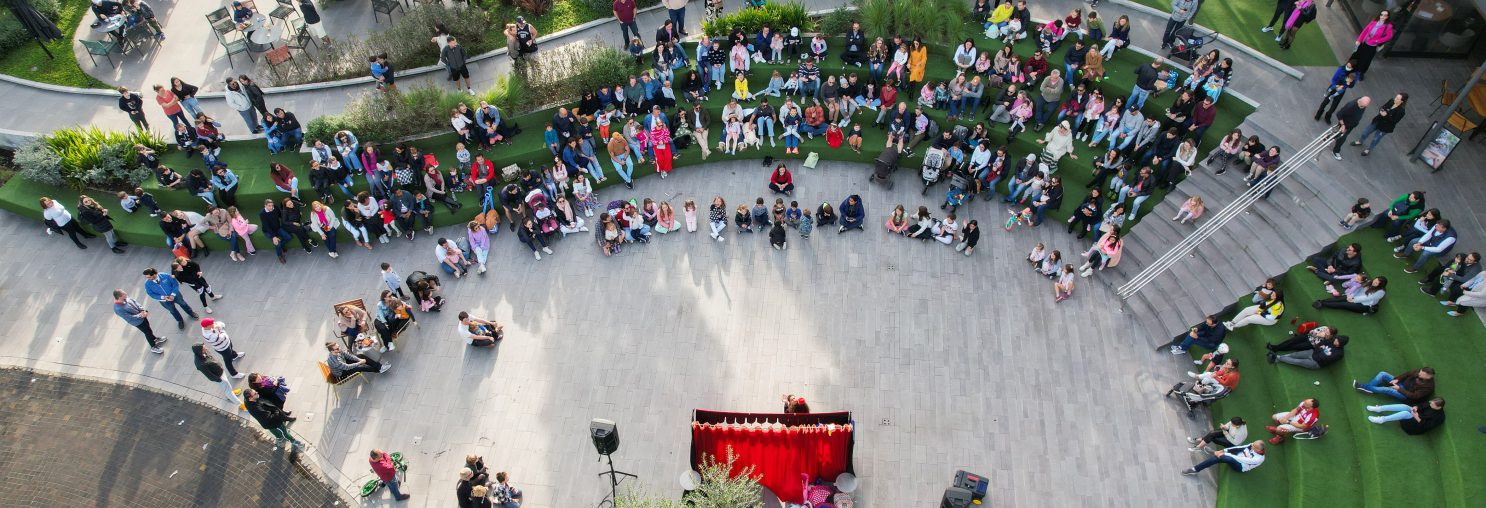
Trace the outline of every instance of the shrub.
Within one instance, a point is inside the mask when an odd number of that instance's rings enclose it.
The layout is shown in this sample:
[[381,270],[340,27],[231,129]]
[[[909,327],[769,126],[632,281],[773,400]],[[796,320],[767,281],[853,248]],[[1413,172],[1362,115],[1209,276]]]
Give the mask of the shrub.
[[854,10],[842,8],[828,13],[818,21],[819,31],[830,36],[838,36],[844,34],[849,31],[852,22],[857,21],[858,13]]
[[514,6],[518,9],[533,16],[541,16],[546,14],[553,7],[553,0],[514,0]]
[[909,38],[917,37],[932,45],[953,45],[961,41],[963,33],[963,20],[970,16],[968,3],[957,0],[916,0],[911,2],[888,0],[857,0],[858,12],[864,28],[868,33],[885,34],[901,34]]
[[142,144],[161,151],[166,147],[163,139],[142,131],[104,131],[94,127],[61,129],[29,143],[17,151],[15,161],[25,177],[36,182],[54,185],[64,185],[80,190],[86,187],[105,189],[132,187],[150,176],[148,170],[141,168],[134,156],[132,146]]
[[491,28],[493,22],[487,11],[460,6],[449,7],[439,4],[431,4],[407,9],[407,15],[397,18],[385,31],[373,33],[365,38],[349,37],[337,40],[335,44],[321,49],[314,59],[294,59],[283,78],[273,78],[273,84],[278,86],[336,80],[369,75],[368,57],[385,52],[396,70],[403,71],[436,63],[438,59],[438,47],[430,42],[431,28],[435,23],[443,23],[472,57],[504,45],[505,40],[498,30]]
[[524,79],[533,106],[575,101],[584,91],[596,90],[601,86],[627,82],[629,76],[637,71],[632,57],[616,48],[591,44],[576,44],[554,49],[543,58],[532,63],[525,72]]
[[697,508],[761,508],[763,504],[761,497],[762,487],[758,482],[759,476],[752,465],[742,469],[736,475],[732,474],[738,456],[729,445],[726,461],[720,461],[712,455],[704,455],[700,471],[701,481],[697,489],[686,492],[680,502],[648,494],[642,490],[628,489],[615,500],[615,508],[676,508],[680,507]]
[[61,157],[51,150],[43,138],[38,138],[24,144],[16,150],[13,161],[20,171],[20,175],[31,181],[42,184],[54,186],[61,186],[67,183],[64,177],[64,172],[61,161]]
[[704,23],[703,32],[711,37],[726,36],[736,28],[742,29],[744,33],[750,34],[757,33],[762,26],[767,25],[776,31],[786,31],[791,27],[798,27],[803,31],[814,31],[815,25],[807,15],[804,5],[797,2],[779,3],[769,3],[760,8],[746,8],[721,17],[711,23]]

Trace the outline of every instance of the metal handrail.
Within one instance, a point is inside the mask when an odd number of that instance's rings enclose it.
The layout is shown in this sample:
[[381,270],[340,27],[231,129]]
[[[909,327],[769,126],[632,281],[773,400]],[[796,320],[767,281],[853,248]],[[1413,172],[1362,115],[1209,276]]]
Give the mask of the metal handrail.
[[1191,254],[1199,246],[1239,215],[1246,212],[1253,204],[1275,189],[1278,185],[1303,166],[1316,158],[1341,132],[1336,126],[1332,126],[1299,150],[1278,168],[1217,212],[1213,218],[1200,224],[1196,230],[1187,236],[1117,289],[1118,296],[1123,300],[1133,297],[1157,277],[1165,273],[1177,262]]

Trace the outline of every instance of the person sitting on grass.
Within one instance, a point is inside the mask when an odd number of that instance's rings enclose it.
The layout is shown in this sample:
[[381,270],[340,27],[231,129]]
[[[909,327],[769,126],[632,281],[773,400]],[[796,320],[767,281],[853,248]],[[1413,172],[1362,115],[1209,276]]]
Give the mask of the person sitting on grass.
[[1435,371],[1430,367],[1423,367],[1418,369],[1410,370],[1396,377],[1386,371],[1380,372],[1371,380],[1364,385],[1354,379],[1352,383],[1355,389],[1364,393],[1385,395],[1406,403],[1416,403],[1427,399],[1433,394],[1435,383]]
[[1441,219],[1432,229],[1402,249],[1395,252],[1394,257],[1406,259],[1410,254],[1416,255],[1418,259],[1409,267],[1404,269],[1405,273],[1418,273],[1432,258],[1447,256],[1456,244],[1457,234],[1448,219]]
[[1247,445],[1231,447],[1215,452],[1215,456],[1181,472],[1187,476],[1194,476],[1203,470],[1221,463],[1227,463],[1234,471],[1242,473],[1250,471],[1262,464],[1265,459],[1265,445],[1263,441],[1255,441]]
[[1328,284],[1328,291],[1333,291],[1334,297],[1314,302],[1313,307],[1318,309],[1325,308],[1335,308],[1367,315],[1375,313],[1380,302],[1386,294],[1387,279],[1381,276],[1370,279],[1366,279],[1364,274],[1354,274],[1352,279],[1346,282],[1343,287],[1344,294],[1339,294]]
[[1190,328],[1188,332],[1173,338],[1169,351],[1171,355],[1178,355],[1186,353],[1193,344],[1210,350],[1214,349],[1223,342],[1227,329],[1219,325],[1216,315],[1209,315],[1200,323]]
[[1480,261],[1481,254],[1475,251],[1468,254],[1457,254],[1452,262],[1442,264],[1427,275],[1424,279],[1419,282],[1424,293],[1432,296],[1437,295],[1444,291],[1447,295],[1447,299],[1452,300],[1457,298],[1463,293],[1463,285],[1482,272]]
[[1383,424],[1394,421],[1401,421],[1400,426],[1407,435],[1420,435],[1442,425],[1446,419],[1443,409],[1445,402],[1443,398],[1433,398],[1426,403],[1412,404],[1371,405],[1366,407],[1369,412],[1382,413],[1388,413],[1382,416],[1367,416],[1369,421],[1376,424]]
[[1285,310],[1282,291],[1276,288],[1269,292],[1266,300],[1245,308],[1238,312],[1232,320],[1223,323],[1224,327],[1231,331],[1246,326],[1256,324],[1268,326],[1274,325]]
[[503,326],[496,322],[472,317],[466,311],[461,311],[458,316],[459,322],[458,328],[466,344],[476,347],[492,347],[503,339]]
[[1214,357],[1212,362],[1208,364],[1206,371],[1200,374],[1193,372],[1188,372],[1188,376],[1197,379],[1189,395],[1194,400],[1199,400],[1203,395],[1214,394],[1224,390],[1231,391],[1235,389],[1241,377],[1238,370],[1239,360],[1230,358],[1221,360],[1219,364],[1218,357]]
[[1193,452],[1204,451],[1209,444],[1215,445],[1221,448],[1229,448],[1245,441],[1248,435],[1248,431],[1245,420],[1240,417],[1234,417],[1229,421],[1222,424],[1217,428],[1198,438],[1187,437],[1187,441],[1192,445],[1188,450]]
[[1338,362],[1344,357],[1344,349],[1349,340],[1347,336],[1336,336],[1327,341],[1317,344],[1310,349],[1288,353],[1282,356],[1272,352],[1266,352],[1266,359],[1272,364],[1278,362],[1297,366],[1313,370],[1318,370]]
[[1319,402],[1313,398],[1303,399],[1293,410],[1274,414],[1273,419],[1276,425],[1267,426],[1266,430],[1274,435],[1269,440],[1270,444],[1279,445],[1287,436],[1307,431],[1313,427],[1319,419]]
[[1448,307],[1453,306],[1446,314],[1452,317],[1457,317],[1461,315],[1466,307],[1479,307],[1486,306],[1486,284],[1482,284],[1486,279],[1486,272],[1478,274],[1460,286],[1461,294],[1453,301],[1441,299],[1440,304]]
[[1309,258],[1309,265],[1305,268],[1323,280],[1330,281],[1344,281],[1349,275],[1362,271],[1361,244],[1353,243],[1333,253],[1329,258],[1323,255],[1319,255]]

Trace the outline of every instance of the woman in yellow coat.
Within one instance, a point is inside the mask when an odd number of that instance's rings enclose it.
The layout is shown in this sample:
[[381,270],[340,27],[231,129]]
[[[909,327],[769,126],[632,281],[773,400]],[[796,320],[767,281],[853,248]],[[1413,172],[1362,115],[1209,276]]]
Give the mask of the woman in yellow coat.
[[923,82],[926,68],[928,53],[927,48],[920,39],[915,39],[911,44],[908,61],[909,77],[910,86],[909,90],[916,89],[918,84]]

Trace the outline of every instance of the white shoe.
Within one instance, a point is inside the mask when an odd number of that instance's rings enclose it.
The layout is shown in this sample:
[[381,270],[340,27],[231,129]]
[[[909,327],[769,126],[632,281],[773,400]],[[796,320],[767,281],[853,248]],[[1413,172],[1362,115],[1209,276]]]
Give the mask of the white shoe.
[[163,354],[163,349],[156,347],[150,347],[149,351],[156,354]]
[[1169,349],[1169,353],[1173,355],[1180,355],[1186,352],[1178,346],[1171,346]]
[[1191,447],[1187,449],[1190,452],[1201,452],[1206,451],[1201,447]]
[[534,251],[533,252],[534,256],[536,260],[540,260],[542,259],[541,254],[540,252]]
[[329,252],[328,255],[332,258],[338,258],[338,253],[334,252]]
[[238,352],[238,354],[232,359],[235,360],[240,359],[246,356],[246,352]]
[[553,252],[550,248],[546,247],[542,247],[542,251],[547,254],[553,254]]
[[1261,32],[1266,33],[1270,32],[1273,30],[1271,26],[1265,26],[1261,28]]
[[392,364],[388,363],[383,363],[381,369],[380,367],[379,373],[384,373],[390,370]]
[[717,241],[720,242],[724,242],[725,240],[725,238],[719,235],[720,236],[716,236]]
[[205,307],[204,309],[205,313],[210,314],[214,313],[213,312],[213,310],[209,307]]
[[1371,422],[1375,424],[1382,424],[1386,423],[1382,417],[1370,416],[1366,418]]
[[379,350],[380,353],[384,353],[388,352],[388,348],[386,346],[382,346]]
[[479,272],[477,273],[485,273],[487,270],[485,265],[481,265],[479,268]]
[[389,343],[387,347],[388,352],[389,351],[395,351],[396,348],[395,343]]
[[1186,439],[1189,444],[1191,444],[1196,445],[1198,440],[1195,438],[1191,437],[1187,437]]
[[1190,371],[1186,373],[1188,374],[1187,375],[1192,378],[1196,378],[1199,377],[1199,374],[1195,372]]
[[586,217],[591,217],[594,215],[593,214],[592,210],[585,210],[585,213]]
[[245,378],[247,374],[239,372],[238,374],[231,376],[235,379],[238,379]]
[[778,245],[773,245],[773,248],[776,250],[781,250],[781,247]]
[[591,231],[585,226],[581,227],[580,227],[579,231],[582,232],[587,232]]
[[1368,405],[1370,406],[1366,406],[1366,410],[1372,412],[1380,412],[1380,406],[1372,405]]

